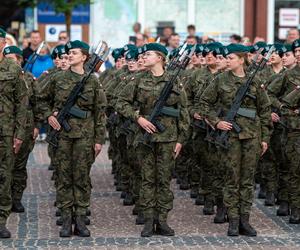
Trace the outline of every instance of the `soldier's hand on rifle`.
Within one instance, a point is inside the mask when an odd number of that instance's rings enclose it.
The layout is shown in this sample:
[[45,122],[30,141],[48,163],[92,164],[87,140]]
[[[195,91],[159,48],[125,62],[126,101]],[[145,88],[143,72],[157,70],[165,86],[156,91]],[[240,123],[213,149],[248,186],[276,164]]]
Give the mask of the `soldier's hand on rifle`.
[[232,129],[232,124],[228,122],[224,121],[221,121],[217,123],[216,127],[221,130],[228,131]]
[[60,130],[61,126],[57,120],[56,117],[58,113],[59,112],[54,112],[53,115],[49,116],[48,118],[48,122],[51,127],[56,130]]
[[176,143],[174,151],[175,154],[174,158],[176,159],[178,156],[182,148],[182,144],[180,143]]
[[15,155],[16,154],[18,153],[23,142],[23,141],[17,138],[14,138],[13,143],[14,141],[13,147]]
[[142,117],[139,117],[137,121],[140,126],[150,134],[154,134],[152,133],[156,132],[156,127],[150,122],[146,119]]
[[37,140],[35,139],[37,138],[39,133],[39,129],[38,128],[34,128],[33,133],[33,140]]
[[275,122],[279,122],[280,121],[280,117],[278,116],[279,115],[273,112],[271,114],[272,121]]
[[268,148],[268,144],[265,142],[261,142],[262,150],[261,156],[264,155]]
[[198,113],[194,113],[194,119],[201,120],[202,118]]
[[102,149],[102,145],[100,144],[95,144],[94,147],[95,154],[95,158],[99,155]]

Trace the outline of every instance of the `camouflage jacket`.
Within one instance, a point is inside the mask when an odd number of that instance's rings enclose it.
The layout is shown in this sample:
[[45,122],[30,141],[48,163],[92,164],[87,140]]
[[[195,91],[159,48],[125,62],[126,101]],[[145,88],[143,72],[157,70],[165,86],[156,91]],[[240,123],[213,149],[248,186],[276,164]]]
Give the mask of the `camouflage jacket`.
[[[75,106],[88,113],[87,118],[79,118],[72,116],[68,121],[72,129],[68,133],[62,129],[60,136],[71,138],[94,138],[95,143],[105,144],[105,127],[106,119],[105,114],[106,98],[101,86],[98,81],[95,75],[91,75],[84,87],[82,94],[86,99],[78,98]],[[74,86],[82,79],[83,75],[80,75],[74,72],[70,70],[57,72],[50,81],[37,95],[39,100],[41,101],[39,110],[43,113],[44,119],[46,119],[56,111],[60,111]],[[50,100],[47,102],[43,101],[45,100]]]
[[14,136],[24,141],[25,137],[25,127],[27,119],[27,111],[29,103],[28,98],[28,93],[21,68],[14,62],[10,59],[4,58],[0,62],[0,121],[0,136]]
[[[252,119],[237,115],[236,122],[242,130],[238,135],[234,129],[229,132],[231,137],[238,137],[239,139],[258,138],[268,143],[270,138],[271,128],[272,128],[270,102],[265,90],[260,87],[261,83],[258,78],[255,78],[250,87],[250,93],[257,98],[255,100],[247,97],[243,100],[241,107],[256,111],[256,115],[255,119]],[[231,71],[227,71],[218,75],[210,85],[205,90],[201,96],[200,103],[200,107],[204,115],[214,127],[218,122],[222,120],[222,114],[225,115],[231,106],[235,97],[236,93],[240,86],[245,83],[247,76],[241,78],[234,75]],[[222,113],[221,117],[218,118],[215,107],[216,104],[222,108]]]
[[[151,72],[145,71],[147,72],[142,72],[132,77],[119,95],[118,101],[116,107],[118,112],[127,118],[136,121],[140,115],[148,118],[154,107],[156,100],[158,99],[162,89],[166,83],[170,78],[170,73],[166,72],[160,77],[153,76]],[[155,142],[178,142],[183,143],[187,136],[187,132],[189,127],[189,117],[187,107],[187,103],[186,94],[183,88],[183,85],[177,81],[174,85],[173,90],[175,91],[169,97],[165,106],[174,108],[175,109],[179,109],[179,117],[175,118],[170,116],[162,115],[157,119],[167,128],[164,132],[158,133],[154,133],[151,139]],[[140,133],[138,133],[137,140],[138,141],[144,131],[140,127]],[[138,112],[136,109],[134,104],[137,104]]]
[[281,77],[275,79],[268,87],[268,91],[272,104],[272,106],[281,111],[282,116],[287,123],[287,126],[291,129],[300,130],[300,119],[299,115],[292,111],[300,108],[300,68],[299,64],[291,69],[284,72]]

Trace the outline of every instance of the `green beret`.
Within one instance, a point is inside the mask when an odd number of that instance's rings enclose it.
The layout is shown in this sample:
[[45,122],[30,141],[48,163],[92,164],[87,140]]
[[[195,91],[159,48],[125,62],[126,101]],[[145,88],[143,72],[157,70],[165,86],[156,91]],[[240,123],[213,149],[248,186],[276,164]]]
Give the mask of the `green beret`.
[[224,51],[224,48],[226,47],[223,46],[221,47],[216,48],[213,52],[214,56],[221,55],[224,57],[226,57],[226,55]]
[[142,47],[137,47],[138,55],[145,53],[144,52],[144,48]]
[[294,52],[296,48],[300,47],[300,39],[295,39],[297,40],[293,41],[292,45],[292,49]]
[[77,48],[83,49],[87,51],[89,51],[89,45],[84,42],[77,40],[73,41],[69,41],[65,46],[65,49],[68,54],[69,50]]
[[0,36],[1,38],[5,38],[6,37],[6,33],[1,27],[0,30]]
[[253,52],[255,52],[262,48],[265,49],[266,46],[267,48],[267,44],[264,42],[260,41],[256,43],[253,45]]
[[241,44],[232,44],[234,43],[227,45],[229,46],[224,47],[224,55],[228,56],[229,54],[236,53],[245,53],[249,52],[249,51],[248,47]]
[[138,58],[138,50],[136,49],[132,49],[128,51],[127,51],[125,55],[125,59],[128,60],[137,60]]
[[272,45],[276,48],[275,49],[277,52],[282,50],[283,46],[284,48],[283,44],[279,43],[275,43]]
[[7,46],[9,47],[5,47],[3,51],[4,56],[5,55],[10,54],[16,54],[22,56],[23,54],[22,50],[19,48],[15,46]]
[[282,52],[284,53],[293,51],[292,44],[284,44],[282,47]]
[[115,62],[120,58],[122,57],[122,53],[120,52],[124,49],[122,48],[117,48],[113,50],[112,53],[112,57],[114,58]]
[[65,46],[63,45],[59,45],[55,47],[52,52],[51,56],[54,60],[58,55],[60,57],[61,55],[66,54]]
[[156,51],[160,52],[166,56],[167,56],[168,52],[168,51],[165,46],[162,45],[158,43],[151,43],[144,45],[144,49],[145,53],[147,51]]
[[214,42],[206,44],[202,53],[204,57],[209,53],[214,51],[218,48],[223,47],[223,45],[221,43],[217,42]]
[[204,45],[202,44],[197,44],[196,47],[195,53],[198,54],[202,53],[204,50]]
[[127,51],[131,50],[136,49],[138,48],[134,45],[132,44],[127,44],[123,47],[124,53],[124,55]]
[[254,53],[255,52],[254,47],[253,45],[249,45],[251,46],[247,46],[250,53]]

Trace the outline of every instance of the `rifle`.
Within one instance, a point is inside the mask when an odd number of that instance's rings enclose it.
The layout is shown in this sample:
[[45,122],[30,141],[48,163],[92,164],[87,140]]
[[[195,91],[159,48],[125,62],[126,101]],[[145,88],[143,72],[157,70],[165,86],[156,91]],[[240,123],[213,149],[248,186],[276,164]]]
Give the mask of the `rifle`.
[[[248,92],[254,78],[258,71],[262,69],[265,66],[274,50],[276,49],[272,46],[265,57],[256,65],[253,66],[253,71],[249,72],[249,76],[247,80],[238,90],[231,106],[223,120],[232,124],[234,129],[237,133],[241,133],[241,129],[235,121],[236,116],[239,115],[253,119],[255,119],[256,113],[255,111],[249,109],[241,108],[241,105],[246,96],[252,99],[256,99],[256,97],[252,95]],[[229,135],[229,131],[221,131],[215,135],[214,140],[215,145],[223,148],[228,149],[229,145],[228,141]]]
[[29,61],[28,59],[26,63],[23,68],[25,72],[29,71],[29,70],[31,71],[33,66],[39,55],[42,48],[43,48],[45,44],[44,40],[34,52],[31,57]]
[[[62,128],[67,132],[71,131],[71,128],[68,122],[69,117],[86,118],[87,116],[87,112],[80,109],[74,106],[78,98],[87,99],[82,94],[85,84],[92,74],[95,68],[100,62],[103,63],[106,59],[109,54],[110,50],[105,42],[100,42],[97,47],[96,52],[95,50],[94,54],[98,55],[94,57],[93,66],[83,78],[74,86],[67,99],[64,105],[57,115],[57,119]],[[58,136],[61,130],[59,131],[51,128],[46,140],[51,145],[56,148],[58,147]]]
[[[166,128],[156,119],[162,114],[169,115],[172,113],[172,108],[164,107],[165,104],[169,97],[173,91],[173,86],[177,79],[177,78],[181,71],[183,69],[187,66],[196,48],[196,44],[191,50],[189,54],[187,50],[183,51],[181,55],[178,59],[178,62],[175,67],[175,71],[171,76],[170,80],[166,83],[161,92],[159,97],[156,102],[148,120],[153,124],[155,125],[159,133],[160,132],[164,132]],[[146,145],[151,147],[149,144],[151,136],[152,135],[147,132],[145,132],[143,136],[142,142]],[[177,115],[179,118],[179,113]]]

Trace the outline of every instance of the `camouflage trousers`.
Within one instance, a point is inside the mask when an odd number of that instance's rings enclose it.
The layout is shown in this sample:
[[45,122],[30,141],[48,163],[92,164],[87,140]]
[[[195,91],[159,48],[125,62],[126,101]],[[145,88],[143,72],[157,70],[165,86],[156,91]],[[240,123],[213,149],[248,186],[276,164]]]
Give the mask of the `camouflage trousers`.
[[56,152],[56,149],[52,146],[49,144],[48,147],[48,153],[50,160],[50,164],[51,164],[53,168],[52,179],[54,181],[54,185],[56,188],[57,184],[57,174],[56,169],[58,164],[57,159],[55,156]]
[[138,161],[141,168],[141,177],[142,177],[140,193],[140,206],[143,211],[145,218],[153,218],[157,211],[160,220],[164,222],[167,218],[167,214],[173,207],[173,201],[174,197],[170,187],[172,172],[175,166],[174,153],[175,142],[159,142],[151,144],[154,146],[151,148],[140,143],[137,148]]
[[129,192],[130,190],[130,178],[132,174],[132,169],[129,163],[128,158],[128,153],[127,144],[126,135],[119,135],[118,139],[117,137],[118,148],[120,155],[120,159],[118,162],[118,168],[117,173],[119,177],[120,183],[122,187],[122,191]]
[[133,145],[129,145],[128,147],[127,145],[128,164],[129,168],[128,174],[129,182],[129,192],[133,194],[134,202],[135,200],[135,205],[138,209],[140,207],[139,198],[139,194],[141,186],[141,169],[137,159],[136,149]]
[[210,160],[209,160],[211,167],[209,179],[211,180],[211,185],[207,185],[212,188],[211,189],[211,193],[210,195],[212,200],[216,201],[219,200],[223,200],[223,194],[225,182],[225,173],[226,173],[224,164],[222,160],[221,159],[221,154],[219,150],[217,148],[213,147],[209,147],[209,154]]
[[5,224],[7,219],[9,216],[11,209],[12,204],[11,191],[12,170],[14,165],[15,157],[14,153],[13,152],[13,138],[8,136],[4,136],[6,137],[0,137],[0,224]]
[[94,146],[93,139],[79,138],[75,139],[65,138],[60,138],[58,147],[56,151],[57,163],[58,161],[57,170],[57,207],[62,209],[63,214],[70,214],[73,208],[75,209],[75,215],[85,215],[86,211],[90,204],[91,187],[90,172],[91,167],[95,159],[94,156]]
[[289,199],[292,208],[300,208],[300,134],[299,132],[295,132],[293,133],[288,133],[288,136],[286,145],[285,150],[285,154],[289,171],[289,189],[288,187]]
[[12,191],[12,200],[19,201],[22,199],[23,193],[26,187],[27,177],[27,171],[26,167],[29,156],[29,155],[33,149],[34,145],[34,141],[32,137],[32,132],[28,133],[27,137],[23,142],[19,151],[17,155],[16,154],[15,162],[12,173],[12,183],[11,187]]
[[254,183],[254,176],[256,167],[259,157],[261,150],[258,138],[255,138],[240,140],[237,138],[229,138],[230,147],[226,150],[222,150],[222,160],[224,163],[226,174],[225,180],[224,197],[224,203],[228,210],[228,216],[233,218],[243,214],[250,214],[252,204],[253,200],[254,191],[253,187]]

